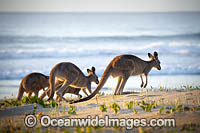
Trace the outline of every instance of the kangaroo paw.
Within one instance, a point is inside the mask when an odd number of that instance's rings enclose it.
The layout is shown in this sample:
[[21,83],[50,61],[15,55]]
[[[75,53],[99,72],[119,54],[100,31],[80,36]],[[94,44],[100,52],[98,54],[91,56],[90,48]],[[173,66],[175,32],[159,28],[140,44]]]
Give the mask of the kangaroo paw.
[[144,88],[146,88],[147,84],[146,85],[145,83]]
[[141,89],[143,86],[143,84],[141,84]]

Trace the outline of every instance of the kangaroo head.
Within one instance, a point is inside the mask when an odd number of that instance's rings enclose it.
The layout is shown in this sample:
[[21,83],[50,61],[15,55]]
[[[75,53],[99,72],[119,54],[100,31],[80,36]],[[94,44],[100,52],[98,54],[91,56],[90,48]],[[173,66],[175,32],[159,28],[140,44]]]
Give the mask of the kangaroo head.
[[161,70],[160,62],[158,58],[158,54],[155,50],[154,55],[150,54],[152,53],[148,53],[148,55],[153,64],[153,67],[158,68],[156,69]]
[[90,77],[91,82],[95,82],[97,85],[99,82],[98,77],[95,72],[95,67],[92,67],[90,71],[90,69],[87,69],[88,75],[88,77]]

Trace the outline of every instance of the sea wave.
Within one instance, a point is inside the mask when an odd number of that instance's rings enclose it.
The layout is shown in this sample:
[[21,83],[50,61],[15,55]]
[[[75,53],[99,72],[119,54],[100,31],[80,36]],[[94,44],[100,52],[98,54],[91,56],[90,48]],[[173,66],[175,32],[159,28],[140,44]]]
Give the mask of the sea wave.
[[12,43],[34,43],[53,42],[66,42],[83,41],[81,42],[90,41],[119,41],[142,40],[165,39],[200,39],[200,33],[192,33],[190,34],[185,34],[167,35],[156,35],[158,36],[150,35],[117,35],[111,36],[113,35],[107,36],[61,36],[49,36],[51,37],[45,36],[21,36],[15,35],[17,36],[5,35],[0,35],[0,42],[1,44]]
[[[180,44],[181,45],[174,46],[170,43],[163,42],[161,41],[157,41],[159,42],[154,42],[142,45],[114,45],[106,46],[104,43],[104,47],[100,46],[84,46],[78,45],[77,47],[69,48],[67,47],[69,46],[64,46],[56,47],[58,46],[52,47],[47,47],[49,48],[43,47],[44,48],[38,47],[34,48],[30,47],[20,48],[6,48],[0,49],[0,59],[8,59],[33,58],[46,58],[73,57],[79,57],[96,56],[100,55],[103,56],[112,55],[127,54],[146,55],[148,51],[149,52],[157,51],[161,54],[166,55],[173,54],[180,55],[184,54],[187,55],[200,56],[199,49],[200,51],[200,43],[198,44],[192,44],[179,42]],[[178,44],[178,42],[175,43]]]
[[[148,74],[153,75],[159,75],[157,76],[162,75],[200,75],[200,67],[186,67],[175,66],[171,67],[164,68],[160,71],[158,71],[154,69],[152,69],[152,71]],[[8,71],[10,70],[5,71],[1,71],[0,74],[0,80],[5,79],[21,79],[28,74],[33,72],[33,70],[31,69],[29,70],[16,70]],[[101,77],[103,73],[105,68],[102,68],[97,66],[98,70],[97,69],[96,73],[100,79],[100,77]],[[49,72],[47,71],[39,71],[42,73],[46,75],[49,75]],[[87,73],[84,74],[87,75]]]

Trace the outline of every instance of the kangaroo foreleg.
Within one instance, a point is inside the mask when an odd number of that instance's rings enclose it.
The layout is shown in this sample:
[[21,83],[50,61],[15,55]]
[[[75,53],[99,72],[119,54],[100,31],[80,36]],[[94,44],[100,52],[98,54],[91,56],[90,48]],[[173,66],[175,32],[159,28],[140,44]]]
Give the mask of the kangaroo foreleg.
[[144,86],[144,88],[146,88],[148,81],[148,80],[147,76],[149,75],[145,75],[145,78],[146,82]]
[[92,93],[91,90],[91,86],[87,88],[88,92],[91,94]]
[[28,98],[30,98],[32,94],[32,92],[29,92],[28,94]]
[[141,88],[142,88],[144,84],[142,76],[142,75],[143,74],[139,75],[141,79],[142,83],[141,84]]
[[81,89],[86,97],[87,96],[88,96],[87,92],[86,92],[85,88],[81,88]]
[[[43,90],[44,91],[40,97],[40,99],[43,99],[46,95],[49,96],[50,95],[50,91],[48,87],[45,91],[44,87]],[[62,86],[62,82],[56,82],[55,86],[55,90],[59,90],[57,89]]]
[[49,89],[48,87],[46,90],[43,88],[42,88],[44,92],[48,97],[49,95],[49,91],[45,91]]
[[50,91],[49,88],[45,90],[40,97],[40,99],[43,99],[47,94],[49,96],[50,95]]

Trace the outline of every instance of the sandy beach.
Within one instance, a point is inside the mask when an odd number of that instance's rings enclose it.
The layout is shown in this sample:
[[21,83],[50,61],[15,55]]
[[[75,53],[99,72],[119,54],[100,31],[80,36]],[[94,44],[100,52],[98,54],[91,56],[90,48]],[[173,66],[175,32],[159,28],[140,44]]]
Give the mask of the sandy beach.
[[[172,131],[179,131],[177,132],[185,131],[200,132],[200,121],[199,123],[200,115],[200,90],[152,90],[147,92],[133,93],[126,93],[128,94],[113,96],[115,95],[98,95],[94,98],[88,101],[80,103],[72,104],[67,103],[63,101],[59,103],[58,109],[52,108],[44,108],[40,105],[37,105],[36,113],[35,114],[38,120],[37,125],[33,128],[29,128],[25,126],[24,121],[25,116],[32,113],[36,104],[25,104],[21,106],[4,108],[1,107],[0,112],[0,119],[1,123],[0,128],[5,131],[6,130],[13,131],[17,130],[22,131],[22,130],[33,131],[44,131],[48,130],[61,131],[77,131],[86,132],[87,130],[94,131],[106,131],[110,132],[115,131],[121,132],[130,131],[140,132],[145,131],[149,132]],[[66,127],[62,128],[58,127],[53,127],[45,128],[41,126],[40,119],[42,115],[48,115],[52,118],[61,118],[65,119],[82,118],[87,118],[89,114],[93,119],[96,115],[100,118],[104,118],[106,115],[110,118],[120,118],[125,119],[136,118],[140,119],[144,118],[148,121],[154,118],[174,118],[176,123],[175,122],[175,127],[161,127],[163,128],[155,127],[134,127],[130,130],[127,130],[126,127],[84,127],[80,128],[74,127]],[[152,107],[150,111],[144,110],[141,107],[143,100],[147,103],[156,103],[156,107]],[[108,107],[115,103],[121,107],[115,114],[113,107]],[[75,106],[75,114],[70,114],[68,113],[70,106]],[[131,100],[134,103],[131,109],[127,109],[127,103],[130,103]],[[104,113],[100,108],[101,104],[106,106],[106,110]],[[181,105],[182,109],[181,110],[177,108],[175,112],[171,110],[176,107]],[[133,110],[136,110],[137,113],[134,113]],[[163,111],[160,110],[164,107]]]

